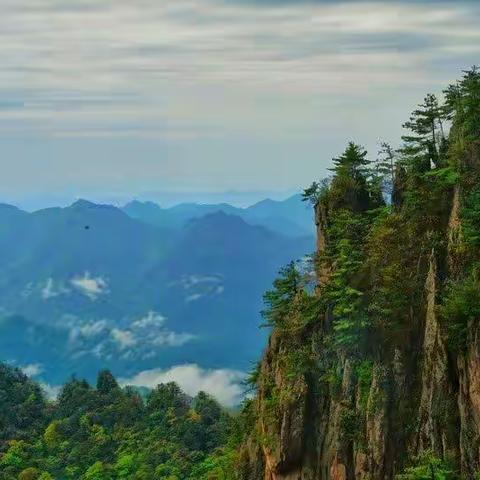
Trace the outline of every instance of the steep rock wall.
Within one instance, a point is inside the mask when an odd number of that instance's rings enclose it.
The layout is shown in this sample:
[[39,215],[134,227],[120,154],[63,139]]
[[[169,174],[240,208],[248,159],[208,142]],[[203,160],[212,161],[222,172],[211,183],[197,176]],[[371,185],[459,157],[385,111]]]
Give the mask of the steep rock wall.
[[[480,331],[478,327],[469,329],[468,348],[465,352],[450,352],[438,314],[438,296],[446,275],[456,276],[455,247],[460,237],[460,190],[455,188],[451,197],[451,204],[444,233],[448,246],[444,253],[433,250],[424,259],[418,258],[418,275],[424,275],[423,302],[411,311],[412,330],[406,336],[404,345],[374,362],[368,392],[362,390],[356,370],[356,359],[336,352],[322,352],[322,340],[331,327],[327,314],[319,319],[316,333],[299,331],[298,343],[309,344],[317,362],[336,364],[335,376],[342,380],[335,386],[316,376],[316,371],[294,378],[285,374],[278,360],[291,345],[283,345],[281,337],[273,333],[264,355],[261,367],[265,378],[270,378],[279,392],[290,392],[289,400],[278,406],[275,415],[267,414],[268,397],[261,387],[257,399],[261,430],[268,439],[262,449],[262,473],[248,480],[322,480],[391,479],[404,468],[406,459],[430,451],[459,465],[466,478],[472,478],[480,467]],[[327,244],[328,208],[317,205],[316,214],[318,255],[322,256]],[[324,284],[332,273],[332,269],[321,265],[316,266],[318,285]]]

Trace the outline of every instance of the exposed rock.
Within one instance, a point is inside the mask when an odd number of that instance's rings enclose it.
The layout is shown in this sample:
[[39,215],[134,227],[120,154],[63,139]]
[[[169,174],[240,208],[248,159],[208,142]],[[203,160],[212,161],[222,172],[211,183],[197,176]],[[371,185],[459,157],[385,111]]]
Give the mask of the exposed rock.
[[480,470],[480,327],[471,325],[468,341],[469,349],[458,357],[459,386],[458,403],[461,423],[460,441],[461,459],[463,470],[473,476],[476,471]]
[[315,220],[316,228],[317,236],[316,234],[317,242],[317,252],[321,253],[325,250],[327,242],[326,232],[327,222],[327,212],[328,214],[327,206],[324,202],[320,202],[315,205]]
[[[258,423],[263,442],[262,447],[261,476],[241,477],[244,480],[391,480],[407,466],[410,459],[429,452],[442,459],[447,459],[468,480],[473,480],[480,470],[480,329],[478,319],[471,319],[467,332],[466,348],[457,350],[448,343],[448,321],[439,309],[442,297],[450,282],[458,279],[466,265],[460,263],[462,243],[462,191],[457,184],[452,193],[449,186],[437,207],[440,212],[432,223],[437,230],[424,232],[425,242],[408,264],[408,277],[414,287],[408,291],[408,305],[402,310],[403,318],[394,320],[404,336],[381,331],[389,341],[380,348],[370,347],[367,364],[372,368],[359,380],[358,367],[362,363],[357,351],[324,346],[335,327],[333,308],[328,304],[323,310],[317,324],[309,331],[298,327],[286,343],[280,332],[274,329],[262,361],[261,374],[264,383],[260,384],[258,394]],[[328,205],[320,203],[315,207],[315,220],[317,228],[317,295],[322,295],[322,291],[335,273],[336,265],[324,260],[329,241],[328,235],[332,212]],[[290,349],[304,348],[307,344],[316,366],[294,377],[286,372],[281,360]],[[405,201],[406,173],[400,168],[395,185],[393,200],[398,217]],[[356,280],[359,284],[368,278],[368,270]],[[407,219],[399,225],[409,225]]]
[[380,365],[375,365],[373,369],[372,382],[368,399],[366,418],[366,427],[367,461],[366,465],[368,469],[363,471],[365,477],[372,476],[375,478],[388,478],[389,471],[388,440],[389,431],[388,416],[389,401],[386,392],[387,373],[386,368]]
[[445,429],[446,424],[450,422],[451,411],[449,409],[453,394],[448,375],[448,356],[436,312],[437,276],[437,261],[433,250],[429,260],[429,269],[425,285],[426,299],[426,311],[421,380],[421,396],[418,421],[419,429],[418,448],[422,451],[430,450],[441,456],[446,456],[454,442],[451,442]]
[[457,277],[462,268],[462,254],[461,250],[462,232],[460,218],[460,209],[461,195],[460,186],[456,185],[454,188],[452,203],[448,225],[448,264],[449,270],[454,277]]
[[259,389],[259,402],[261,414],[260,427],[262,435],[267,439],[263,447],[265,458],[265,479],[280,480],[288,480],[302,477],[295,477],[298,466],[301,470],[304,448],[307,395],[307,384],[304,377],[290,379],[284,370],[280,360],[287,347],[283,344],[281,335],[273,333],[271,337],[261,367],[263,377],[270,380],[274,383],[265,385]]

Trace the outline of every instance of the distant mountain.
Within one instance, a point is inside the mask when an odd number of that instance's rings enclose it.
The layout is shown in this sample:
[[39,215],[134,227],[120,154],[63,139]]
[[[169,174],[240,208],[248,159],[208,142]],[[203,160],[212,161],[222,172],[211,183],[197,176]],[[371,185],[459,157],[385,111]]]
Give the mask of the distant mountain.
[[163,209],[156,203],[148,201],[142,202],[135,200],[126,204],[122,209],[127,215],[134,219],[136,219],[155,226],[172,227],[174,224],[168,211]]
[[[262,308],[262,292],[269,287],[279,268],[290,260],[298,258],[312,249],[313,242],[311,238],[305,237],[294,240],[274,233],[263,227],[256,227],[248,224],[239,217],[219,212],[193,221],[183,230],[169,256],[166,263],[169,277],[183,279],[182,287],[172,296],[177,300],[182,298],[181,288],[185,293],[186,305],[182,306],[183,317],[188,325],[188,331],[200,334],[208,324],[208,334],[227,347],[235,348],[239,357],[259,349],[262,336],[258,334],[259,312]],[[243,351],[238,351],[238,337],[248,339],[242,346]]]
[[237,208],[225,203],[219,204],[207,204],[183,203],[163,210],[158,204],[149,201],[143,202],[135,200],[123,206],[122,210],[128,215],[133,218],[155,226],[166,226],[170,228],[180,228],[186,225],[190,220],[202,217],[210,213],[221,212],[239,215],[243,214],[243,209]]
[[184,203],[167,209],[162,209],[157,203],[133,201],[125,205],[122,210],[131,217],[152,225],[173,228],[179,228],[187,224],[190,220],[204,216],[211,213],[221,212],[239,216],[251,225],[257,225],[264,226],[275,232],[285,235],[296,237],[307,235],[313,235],[312,209],[303,202],[300,195],[295,195],[283,201],[277,201],[268,199],[257,203],[247,208],[238,208],[225,203],[213,204]]
[[134,220],[115,207],[95,204],[81,200],[66,208],[50,208],[30,214],[16,214],[13,219],[10,210],[0,209],[0,250],[3,256],[0,274],[0,304],[5,310],[24,314],[38,320],[59,321],[64,314],[89,314],[115,316],[127,314],[135,310],[133,298],[125,307],[125,296],[131,294],[131,286],[139,283],[153,264],[158,264],[166,253],[167,236],[163,230]]
[[[100,367],[107,366],[123,377],[145,369],[200,362],[204,368],[248,368],[250,360],[258,356],[266,333],[258,330],[263,291],[268,288],[280,266],[313,250],[313,236],[290,237],[261,226],[252,225],[237,215],[218,210],[217,206],[184,205],[165,210],[154,204],[133,203],[123,209],[80,200],[65,208],[53,208],[27,213],[7,205],[0,205],[0,250],[2,257],[0,279],[0,359],[22,363],[42,364],[42,378],[49,382],[58,382],[74,372],[91,378]],[[238,212],[234,207],[222,206],[225,210]],[[166,219],[166,213],[176,220]]]
[[309,204],[302,201],[302,197],[298,194],[291,197],[283,201],[278,201],[267,199],[253,205],[245,210],[243,217],[248,223],[261,225],[290,236],[297,236],[313,234],[313,211]]

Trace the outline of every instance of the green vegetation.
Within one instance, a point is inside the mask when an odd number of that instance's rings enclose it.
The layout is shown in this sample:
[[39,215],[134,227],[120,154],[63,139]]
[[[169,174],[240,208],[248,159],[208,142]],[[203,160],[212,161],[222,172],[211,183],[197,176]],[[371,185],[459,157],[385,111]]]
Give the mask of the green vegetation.
[[430,452],[424,452],[420,457],[415,460],[411,466],[405,469],[403,473],[396,476],[396,480],[453,480],[457,478],[452,467],[448,461],[440,459]]
[[129,479],[136,480],[223,479],[232,478],[233,459],[239,436],[237,430],[241,417],[233,418],[213,399],[201,391],[194,399],[188,397],[173,383],[158,386],[143,400],[137,392],[130,388],[121,389],[109,371],[100,372],[96,388],[81,380],[73,379],[64,385],[56,402],[46,401],[40,388],[17,370],[0,363],[0,480],[106,480]]

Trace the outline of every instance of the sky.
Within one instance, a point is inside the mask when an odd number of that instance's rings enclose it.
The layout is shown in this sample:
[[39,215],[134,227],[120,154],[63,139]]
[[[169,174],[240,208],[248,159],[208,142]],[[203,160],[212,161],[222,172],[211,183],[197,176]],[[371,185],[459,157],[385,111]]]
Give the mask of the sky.
[[29,207],[66,202],[79,196],[120,202],[130,197],[160,199],[231,198],[233,203],[247,202],[263,195],[282,197],[325,176],[331,158],[339,154],[350,139],[366,146],[373,157],[381,140],[398,145],[402,124],[427,92],[440,93],[445,86],[460,76],[461,70],[480,63],[480,1],[411,1],[189,0],[0,0],[0,168],[0,201],[10,201]]

